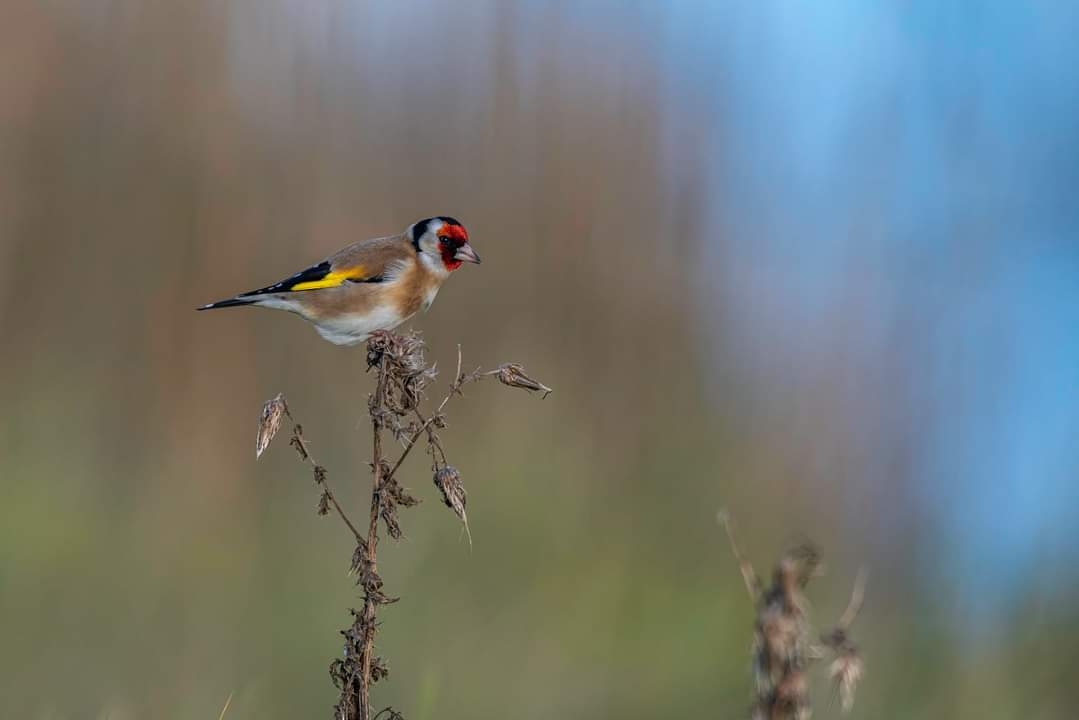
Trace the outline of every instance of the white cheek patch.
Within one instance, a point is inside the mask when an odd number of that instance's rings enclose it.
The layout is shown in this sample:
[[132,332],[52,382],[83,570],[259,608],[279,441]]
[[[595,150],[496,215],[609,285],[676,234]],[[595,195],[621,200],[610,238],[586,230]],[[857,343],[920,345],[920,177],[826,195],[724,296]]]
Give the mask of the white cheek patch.
[[419,258],[425,269],[430,272],[441,280],[443,280],[450,274],[445,266],[440,255],[433,256],[426,251],[419,254]]

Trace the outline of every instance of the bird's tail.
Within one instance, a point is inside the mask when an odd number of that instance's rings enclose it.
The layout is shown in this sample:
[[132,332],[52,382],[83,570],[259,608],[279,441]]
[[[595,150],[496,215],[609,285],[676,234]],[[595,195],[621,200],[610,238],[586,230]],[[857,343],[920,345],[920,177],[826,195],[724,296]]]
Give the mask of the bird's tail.
[[257,303],[262,298],[252,298],[239,296],[233,298],[227,299],[201,306],[195,309],[200,311],[205,310],[229,307],[249,305]]

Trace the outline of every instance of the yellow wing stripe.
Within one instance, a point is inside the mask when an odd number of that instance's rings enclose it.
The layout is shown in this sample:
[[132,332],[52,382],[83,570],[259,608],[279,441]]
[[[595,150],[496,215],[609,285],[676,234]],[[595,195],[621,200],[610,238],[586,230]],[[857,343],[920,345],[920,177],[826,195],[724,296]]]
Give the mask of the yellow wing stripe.
[[290,291],[297,291],[310,290],[334,287],[341,285],[347,280],[361,280],[365,279],[364,270],[363,266],[355,267],[330,272],[324,277],[318,280],[300,283],[289,288]]

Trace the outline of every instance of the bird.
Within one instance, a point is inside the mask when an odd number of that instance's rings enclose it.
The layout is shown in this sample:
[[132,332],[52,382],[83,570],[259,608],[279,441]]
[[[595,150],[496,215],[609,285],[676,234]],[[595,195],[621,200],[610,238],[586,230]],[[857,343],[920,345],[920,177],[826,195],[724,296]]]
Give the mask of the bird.
[[436,216],[417,221],[397,235],[359,241],[347,246],[323,260],[277,283],[199,307],[199,311],[240,306],[253,306],[289,311],[310,322],[322,338],[336,345],[353,346],[363,342],[373,333],[392,330],[420,311],[430,307],[444,281],[464,263],[480,264],[480,258],[471,247],[466,229],[454,217]]

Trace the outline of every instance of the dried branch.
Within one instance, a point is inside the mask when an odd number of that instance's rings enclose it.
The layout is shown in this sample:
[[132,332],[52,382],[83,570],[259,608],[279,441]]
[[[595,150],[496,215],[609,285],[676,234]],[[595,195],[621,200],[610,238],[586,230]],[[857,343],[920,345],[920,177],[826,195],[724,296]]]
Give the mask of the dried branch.
[[359,541],[363,537],[344,511],[328,483],[326,469],[314,460],[302,431],[302,426],[296,421],[282,393],[278,395],[266,403],[261,416],[257,441],[257,458],[266,449],[278,431],[282,416],[287,416],[292,424],[292,432],[290,443],[302,460],[312,466],[315,484],[321,488],[318,514],[325,515],[328,511],[328,505],[332,505],[347,527]]
[[[401,465],[412,449],[417,443],[421,435],[427,434],[429,441],[442,451],[432,426],[437,425],[444,425],[443,411],[450,400],[456,395],[462,395],[461,390],[464,385],[479,381],[486,377],[500,373],[506,365],[491,371],[484,372],[480,367],[467,375],[462,374],[462,347],[458,344],[457,369],[454,381],[430,418],[425,418],[418,408],[413,408],[413,413],[421,423],[406,440],[404,450],[398,460],[388,473],[388,477],[392,477]],[[531,389],[540,389],[545,390],[544,399],[552,390],[535,381],[531,381],[538,387]],[[442,452],[443,463],[446,457]],[[519,364],[512,367],[520,368]]]

